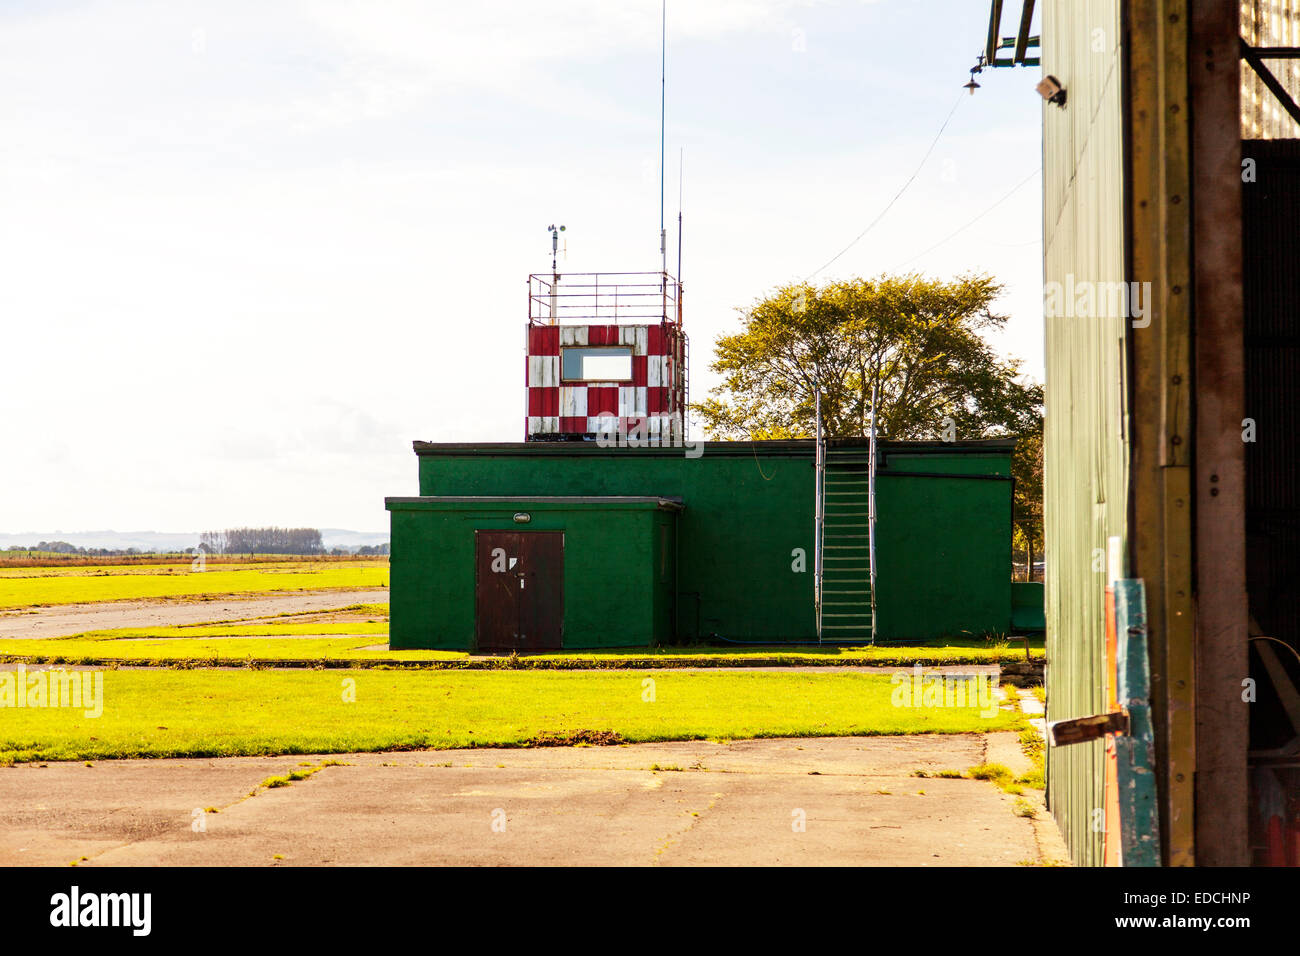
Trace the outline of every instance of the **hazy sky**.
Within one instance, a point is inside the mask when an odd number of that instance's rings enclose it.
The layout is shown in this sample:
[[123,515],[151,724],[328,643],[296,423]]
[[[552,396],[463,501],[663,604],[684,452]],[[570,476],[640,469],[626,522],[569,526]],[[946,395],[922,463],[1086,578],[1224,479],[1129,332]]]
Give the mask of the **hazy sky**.
[[[549,268],[548,223],[567,225],[564,271],[658,269],[659,0],[348,2],[7,2],[0,6],[0,443],[0,531],[100,529],[182,531],[251,523],[386,529],[383,496],[418,493],[411,439],[516,441],[522,437],[525,277]],[[916,269],[938,276],[988,270],[1009,286],[1001,307],[1013,317],[997,345],[1041,380],[1041,186],[1036,176],[975,226],[927,253],[1041,166],[1038,69],[985,71],[976,97],[961,91],[987,28],[988,4],[974,0],[795,2],[777,0],[669,0],[667,218],[676,220],[678,150],[684,148],[686,326],[693,344],[692,397],[716,382],[707,367],[715,337],[736,330],[736,311],[777,285],[808,276],[864,229],[912,172],[956,101],[958,110],[916,181],[881,223],[818,279]]]

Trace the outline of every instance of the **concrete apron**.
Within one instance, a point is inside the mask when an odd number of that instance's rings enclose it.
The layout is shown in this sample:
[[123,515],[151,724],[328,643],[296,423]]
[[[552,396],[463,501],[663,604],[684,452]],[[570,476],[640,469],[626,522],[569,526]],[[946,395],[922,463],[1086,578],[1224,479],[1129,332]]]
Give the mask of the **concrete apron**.
[[[1066,852],[1036,790],[1024,796],[1038,807],[1036,820],[1017,815],[1016,800],[985,781],[915,776],[1001,762],[1019,774],[1030,768],[1014,733],[645,744],[604,747],[457,750],[308,757],[136,760],[20,765],[0,770],[0,865],[348,865],[352,864],[615,865],[866,865],[975,866],[1064,862]],[[267,790],[260,782],[327,759],[344,761],[287,786]]]

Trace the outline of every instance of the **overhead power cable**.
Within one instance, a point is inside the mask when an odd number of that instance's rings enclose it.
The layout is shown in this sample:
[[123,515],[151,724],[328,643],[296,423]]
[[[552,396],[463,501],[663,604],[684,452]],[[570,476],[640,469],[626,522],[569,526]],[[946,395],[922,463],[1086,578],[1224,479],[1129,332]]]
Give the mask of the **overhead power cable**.
[[880,213],[845,247],[827,262],[804,278],[805,283],[826,269],[851,249],[880,222],[914,181],[929,158],[951,119],[963,100],[963,96],[959,95],[918,165],[902,186]]
[[970,227],[999,206],[1041,172],[1041,168],[1032,172],[993,204],[962,226],[938,242],[912,257],[892,270],[896,272],[943,245]]

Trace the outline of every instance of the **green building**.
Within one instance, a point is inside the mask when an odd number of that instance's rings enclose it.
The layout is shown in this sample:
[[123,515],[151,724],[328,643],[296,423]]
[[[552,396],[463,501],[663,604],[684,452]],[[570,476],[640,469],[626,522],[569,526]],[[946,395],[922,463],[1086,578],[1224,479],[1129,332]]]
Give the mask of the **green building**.
[[[701,641],[775,644],[819,641],[815,580],[816,446],[813,440],[689,443],[684,447],[608,447],[590,440],[481,444],[416,443],[420,496],[387,498],[391,521],[391,645],[394,649],[519,650],[618,647]],[[871,594],[867,542],[867,442],[831,441],[826,449],[822,639],[828,642],[866,641],[893,642],[1006,633],[1012,628],[1011,536],[1013,439],[958,442],[879,442],[875,463],[875,595]],[[1016,608],[1034,605],[1021,594]]]

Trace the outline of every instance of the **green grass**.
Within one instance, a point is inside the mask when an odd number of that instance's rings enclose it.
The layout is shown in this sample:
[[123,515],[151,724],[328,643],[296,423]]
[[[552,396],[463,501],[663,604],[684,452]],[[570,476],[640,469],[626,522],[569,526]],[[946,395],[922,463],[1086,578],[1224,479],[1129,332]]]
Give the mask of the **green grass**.
[[275,637],[349,635],[380,635],[387,639],[388,623],[383,621],[352,621],[354,622],[277,623],[218,624],[194,626],[166,626],[112,629],[84,632],[76,636],[79,640],[88,641],[158,639],[172,638],[191,639],[206,637]]
[[990,781],[999,786],[1003,786],[1014,782],[1014,775],[1010,769],[1004,765],[993,763],[984,763],[971,768],[968,772],[968,776],[973,779]]
[[389,567],[385,560],[366,563],[342,564],[295,562],[243,566],[215,565],[203,572],[193,572],[188,565],[83,566],[68,568],[0,568],[0,608],[17,608],[62,604],[167,597],[197,597],[235,593],[254,593],[296,590],[384,587],[389,581]]
[[58,664],[151,664],[191,666],[235,666],[258,662],[310,665],[319,662],[358,661],[375,663],[413,661],[465,661],[468,655],[456,652],[424,651],[403,652],[366,651],[361,648],[377,643],[386,645],[386,637],[381,634],[371,637],[300,638],[214,637],[131,639],[104,636],[52,639],[0,639],[0,660]]
[[1035,729],[1027,727],[1020,732],[1019,739],[1022,751],[1031,762],[1031,770],[1017,777],[1006,765],[985,763],[971,768],[965,775],[973,779],[986,780],[993,783],[1005,792],[1018,796],[1024,793],[1024,787],[1040,790],[1045,789],[1044,774],[1044,758],[1045,742]]
[[364,651],[367,646],[387,643],[383,634],[368,637],[270,638],[248,637],[193,637],[187,638],[125,639],[109,632],[99,632],[98,636],[79,635],[71,638],[43,639],[0,639],[0,660],[38,664],[131,664],[173,666],[236,666],[257,663],[309,666],[319,663],[396,664],[413,661],[454,663],[467,661],[469,656],[461,652],[433,651]]
[[[292,622],[119,629],[89,632],[65,638],[35,639],[0,639],[0,660],[58,664],[131,663],[190,666],[233,665],[260,662],[298,666],[340,662],[359,667],[416,664],[429,667],[532,670],[755,666],[894,666],[961,664],[992,664],[1017,660],[1015,652],[992,648],[937,645],[849,648],[784,647],[738,648],[665,647],[579,651],[472,660],[467,652],[426,650],[397,651],[364,649],[377,644],[386,644],[387,625],[379,622],[305,623]],[[347,634],[351,637],[286,636],[295,634],[310,635]]]
[[1043,737],[1033,728],[1027,728],[1020,733],[1019,740],[1023,752],[1030,761],[1032,768],[1029,772],[1017,778],[1016,782],[1040,790],[1045,789],[1045,776],[1044,767],[1046,743]]
[[[736,671],[577,673],[342,671],[227,671],[121,670],[104,674],[104,714],[95,720],[72,708],[20,708],[0,710],[0,761],[91,760],[130,757],[204,757],[528,745],[539,737],[566,738],[583,731],[609,734],[627,742],[774,737],[983,732],[1024,729],[1024,718],[1003,712],[987,720],[973,708],[893,708],[887,675],[749,673]],[[649,675],[656,680],[656,702],[642,702],[642,680]],[[355,703],[344,702],[345,681],[355,681]]]

